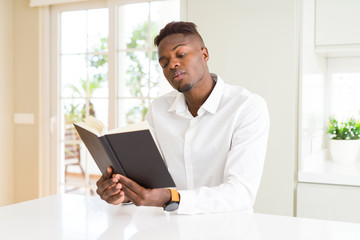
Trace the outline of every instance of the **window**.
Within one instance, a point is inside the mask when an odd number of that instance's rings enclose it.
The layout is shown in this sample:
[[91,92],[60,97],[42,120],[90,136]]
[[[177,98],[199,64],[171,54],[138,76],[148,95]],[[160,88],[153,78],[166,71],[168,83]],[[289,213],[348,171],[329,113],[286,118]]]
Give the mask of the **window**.
[[52,111],[58,120],[59,131],[52,137],[54,150],[52,154],[58,161],[58,188],[60,192],[93,193],[94,184],[101,174],[98,170],[94,162],[77,135],[72,124],[77,121],[81,121],[88,116],[95,116],[108,126],[112,128],[144,120],[150,102],[159,95],[172,90],[163,75],[157,60],[157,50],[153,43],[153,39],[159,31],[166,23],[180,19],[180,5],[179,0],[162,1],[150,1],[127,4],[100,2],[83,3],[57,6],[52,9],[53,27],[56,33],[52,42],[55,47],[52,55],[54,76],[52,87],[57,94],[52,99]]
[[353,117],[359,114],[360,104],[360,93],[359,95],[360,87],[360,69],[355,73],[336,73],[332,74],[331,78],[332,82],[332,93],[331,93],[333,101],[332,107],[332,111],[341,118],[346,118]]
[[[322,35],[315,26],[316,12],[315,1],[305,1],[303,7],[302,33],[301,46],[300,82],[299,141],[299,158],[298,181],[312,183],[330,184],[359,186],[360,168],[360,154],[357,161],[347,164],[340,164],[334,161],[331,156],[330,137],[328,130],[329,117],[332,116],[341,121],[347,121],[351,117],[359,119],[360,115],[360,54],[354,47],[343,43],[329,46],[320,44],[316,45],[315,36]],[[347,157],[351,160],[350,153]],[[344,159],[347,158],[344,153]],[[331,31],[331,27],[327,30]]]
[[118,6],[118,12],[120,17],[118,21],[119,30],[122,34],[118,38],[117,50],[118,68],[117,115],[118,125],[123,125],[141,121],[144,119],[148,106],[152,99],[165,91],[170,90],[169,86],[162,76],[162,71],[157,60],[157,50],[153,43],[153,40],[163,25],[165,19],[179,18],[179,14],[172,15],[174,11],[169,11],[169,9],[179,9],[178,2],[167,2],[156,1],[141,3],[124,5]]
[[327,134],[329,117],[333,116],[340,121],[346,121],[352,118],[359,119],[360,115],[360,58],[351,57],[353,58],[326,58],[326,66],[322,74],[303,74],[301,84],[301,127],[299,182],[305,182],[348,185],[358,185],[357,179],[360,175],[360,162],[357,161],[353,164],[343,165],[332,162],[329,150],[329,142],[330,136]]

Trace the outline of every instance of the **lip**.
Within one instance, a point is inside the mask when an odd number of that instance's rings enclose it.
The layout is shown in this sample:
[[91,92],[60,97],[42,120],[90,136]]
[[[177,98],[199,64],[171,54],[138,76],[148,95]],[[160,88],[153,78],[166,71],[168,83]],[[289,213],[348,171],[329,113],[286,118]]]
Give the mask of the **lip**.
[[173,76],[173,81],[178,81],[182,79],[184,77],[185,73],[181,71],[176,71]]

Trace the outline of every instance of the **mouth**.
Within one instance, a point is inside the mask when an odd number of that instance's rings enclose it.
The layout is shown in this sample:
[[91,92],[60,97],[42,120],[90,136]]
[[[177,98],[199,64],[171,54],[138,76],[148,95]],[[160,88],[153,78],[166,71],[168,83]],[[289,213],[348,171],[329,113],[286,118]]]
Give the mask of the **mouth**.
[[184,77],[185,73],[180,71],[176,71],[174,74],[173,79],[173,81],[178,81],[182,79]]

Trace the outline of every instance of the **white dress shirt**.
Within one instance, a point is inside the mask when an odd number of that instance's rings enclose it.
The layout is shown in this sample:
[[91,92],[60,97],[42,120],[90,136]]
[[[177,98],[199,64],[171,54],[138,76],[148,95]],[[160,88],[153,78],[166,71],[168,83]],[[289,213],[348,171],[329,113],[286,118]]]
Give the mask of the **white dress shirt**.
[[266,151],[269,126],[269,117],[266,102],[259,96],[250,92],[242,87],[225,84],[221,78],[212,73],[213,80],[217,82],[208,98],[198,111],[198,115],[194,118],[189,111],[183,94],[176,91],[169,93],[154,100],[150,106],[146,119],[153,129],[157,139],[170,173],[180,194],[180,203],[177,213],[182,214],[195,214],[202,213],[252,210],[261,178]]

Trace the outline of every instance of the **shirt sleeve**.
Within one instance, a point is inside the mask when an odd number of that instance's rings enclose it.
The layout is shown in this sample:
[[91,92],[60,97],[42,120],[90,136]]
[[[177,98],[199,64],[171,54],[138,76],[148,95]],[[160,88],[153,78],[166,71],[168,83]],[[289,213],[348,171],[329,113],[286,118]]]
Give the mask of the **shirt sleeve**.
[[191,190],[179,190],[180,196],[180,203],[177,214],[194,214],[214,212],[241,211],[252,210],[260,183],[265,158],[270,121],[266,103],[261,97],[256,97],[247,102],[246,106],[239,116],[239,124],[234,131],[232,139],[231,147],[228,153],[224,173],[224,182],[218,186],[212,187],[202,187]]

